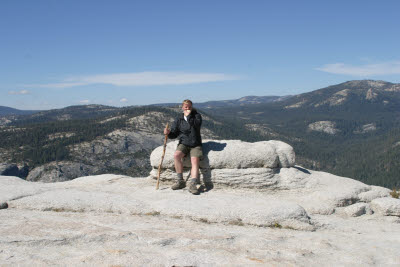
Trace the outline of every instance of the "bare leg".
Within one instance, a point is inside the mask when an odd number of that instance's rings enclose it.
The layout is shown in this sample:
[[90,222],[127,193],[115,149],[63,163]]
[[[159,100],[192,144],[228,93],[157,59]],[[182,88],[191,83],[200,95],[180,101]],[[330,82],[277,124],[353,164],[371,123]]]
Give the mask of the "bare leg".
[[184,158],[185,154],[182,152],[177,150],[174,154],[174,160],[176,173],[183,173],[183,166],[182,159]]
[[199,166],[200,158],[198,157],[191,157],[191,166],[192,164],[191,173],[191,178],[197,178],[198,180],[199,176]]

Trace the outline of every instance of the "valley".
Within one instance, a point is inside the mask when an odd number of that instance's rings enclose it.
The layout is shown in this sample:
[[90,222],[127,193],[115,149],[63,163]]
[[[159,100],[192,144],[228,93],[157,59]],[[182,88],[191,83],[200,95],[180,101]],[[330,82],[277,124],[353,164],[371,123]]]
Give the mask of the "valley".
[[[338,175],[354,178],[368,184],[400,188],[400,85],[381,81],[361,80],[342,83],[299,95],[282,97],[244,97],[238,100],[216,101],[194,104],[203,115],[203,124],[202,131],[203,139],[236,139],[251,142],[265,140],[280,140],[294,146],[297,164],[309,169],[325,171]],[[179,111],[177,104],[159,104],[154,106],[137,106],[118,108],[99,105],[73,106],[62,109],[36,112],[32,114],[1,114],[0,119],[0,172],[4,174],[12,170],[24,179],[49,182],[73,179],[80,176],[105,173],[112,173],[136,176],[147,176],[150,169],[148,158],[150,151],[163,143],[162,129],[167,122],[171,123]]]

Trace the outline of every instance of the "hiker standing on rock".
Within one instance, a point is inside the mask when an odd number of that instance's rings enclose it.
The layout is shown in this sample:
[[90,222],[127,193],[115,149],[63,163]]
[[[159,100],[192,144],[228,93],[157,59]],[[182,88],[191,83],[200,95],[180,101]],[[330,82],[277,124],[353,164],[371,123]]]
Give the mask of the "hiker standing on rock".
[[182,104],[182,109],[183,113],[178,116],[172,125],[171,130],[165,128],[163,133],[172,139],[179,137],[179,143],[174,154],[174,162],[178,180],[171,188],[174,190],[185,188],[186,183],[183,177],[183,158],[190,153],[191,163],[191,178],[189,184],[189,191],[193,194],[199,194],[198,190],[196,186],[199,182],[199,166],[200,160],[203,156],[201,135],[200,134],[200,130],[202,122],[202,117],[193,106],[192,100],[184,100]]

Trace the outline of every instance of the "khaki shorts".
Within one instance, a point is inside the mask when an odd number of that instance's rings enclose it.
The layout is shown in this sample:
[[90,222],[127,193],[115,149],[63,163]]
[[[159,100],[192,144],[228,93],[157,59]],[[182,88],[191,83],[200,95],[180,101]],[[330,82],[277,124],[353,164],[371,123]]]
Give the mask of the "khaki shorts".
[[183,152],[186,155],[190,154],[191,157],[195,157],[202,158],[203,156],[202,146],[197,146],[192,148],[182,144],[179,144],[176,150]]

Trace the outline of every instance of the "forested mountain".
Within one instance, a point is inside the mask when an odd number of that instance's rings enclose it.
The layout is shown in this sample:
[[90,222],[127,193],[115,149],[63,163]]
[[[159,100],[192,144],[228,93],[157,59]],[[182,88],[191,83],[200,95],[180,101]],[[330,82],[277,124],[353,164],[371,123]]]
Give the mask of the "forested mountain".
[[[151,106],[123,108],[113,108],[95,107],[93,115],[89,113],[90,106],[76,106],[54,111],[54,115],[51,111],[42,113],[40,120],[35,121],[30,117],[16,121],[11,125],[0,127],[0,164],[0,172],[23,176],[32,181],[61,181],[92,174],[107,173],[125,174],[135,176],[144,176],[149,174],[150,168],[149,156],[153,149],[162,144],[164,137],[162,133],[167,121],[171,124],[178,113],[179,109]],[[239,139],[253,141],[260,139],[260,135],[246,129],[241,125],[218,119],[203,113],[204,122],[202,129],[203,138],[222,139]],[[81,119],[77,119],[82,112],[86,112]],[[64,116],[62,120],[56,120],[60,114]],[[64,114],[72,114],[65,118]],[[24,171],[18,173],[18,169]]]
[[[269,103],[277,101],[281,101],[289,98],[292,96],[246,96],[238,99],[230,100],[210,101],[199,103],[195,103],[195,107],[202,109],[211,109],[217,107],[222,108],[220,107],[225,107],[240,106],[258,104]],[[182,103],[164,103],[162,104],[157,104],[157,106],[169,107],[174,106],[178,106]]]
[[[59,121],[79,119],[90,119],[110,115],[119,112],[122,108],[100,105],[79,105],[59,109],[55,109],[43,111],[34,111],[13,109],[13,108],[0,106],[0,125],[23,125],[29,123],[34,123],[54,121]],[[202,109],[208,109],[216,107],[221,107],[256,104],[267,103],[287,99],[291,96],[247,96],[239,99],[218,101],[210,101],[202,103],[195,103],[195,107]],[[165,103],[161,104],[156,104],[152,106],[165,107],[177,107],[182,103]],[[130,108],[136,108],[141,106],[132,107]]]
[[311,169],[322,170],[336,174],[354,178],[370,184],[377,184],[389,187],[400,186],[400,85],[381,81],[361,80],[363,81],[351,81],[295,96],[283,101],[266,104],[216,108],[208,111],[223,117],[244,121],[248,128],[263,134],[267,133],[294,146],[297,156],[297,163]]
[[0,106],[0,116],[13,115],[23,115],[32,114],[36,112],[38,111],[28,110],[21,110],[8,107],[2,106]]
[[[390,187],[400,187],[400,85],[381,81],[364,80],[351,81],[303,94],[272,100],[265,104],[260,97],[245,97],[243,101],[233,100],[228,103],[195,103],[204,115],[204,122],[202,132],[204,138],[223,139],[240,139],[246,141],[254,141],[275,139],[285,141],[295,148],[297,164],[310,169],[321,170],[348,177],[354,178],[366,183]],[[31,115],[19,116],[0,127],[0,162],[17,164],[20,169],[29,169],[28,179],[40,180],[47,175],[49,181],[75,178],[79,176],[106,172],[133,175],[147,175],[149,168],[148,158],[152,149],[161,144],[163,139],[162,130],[166,122],[171,122],[179,110],[176,106],[172,107],[148,106],[119,108],[96,105],[74,106],[56,110],[44,111]]]
[[35,123],[55,121],[61,121],[81,119],[90,119],[99,117],[103,117],[117,112],[121,109],[115,107],[100,105],[81,105],[77,106],[72,106],[60,109],[56,109],[37,112],[33,114],[22,116],[14,116],[8,119],[11,121],[7,125],[22,125],[31,123]]
[[246,96],[241,98],[233,100],[215,101],[210,101],[202,103],[196,103],[196,107],[204,109],[211,109],[217,107],[241,106],[268,103],[285,100],[286,99],[290,98],[292,96]]

